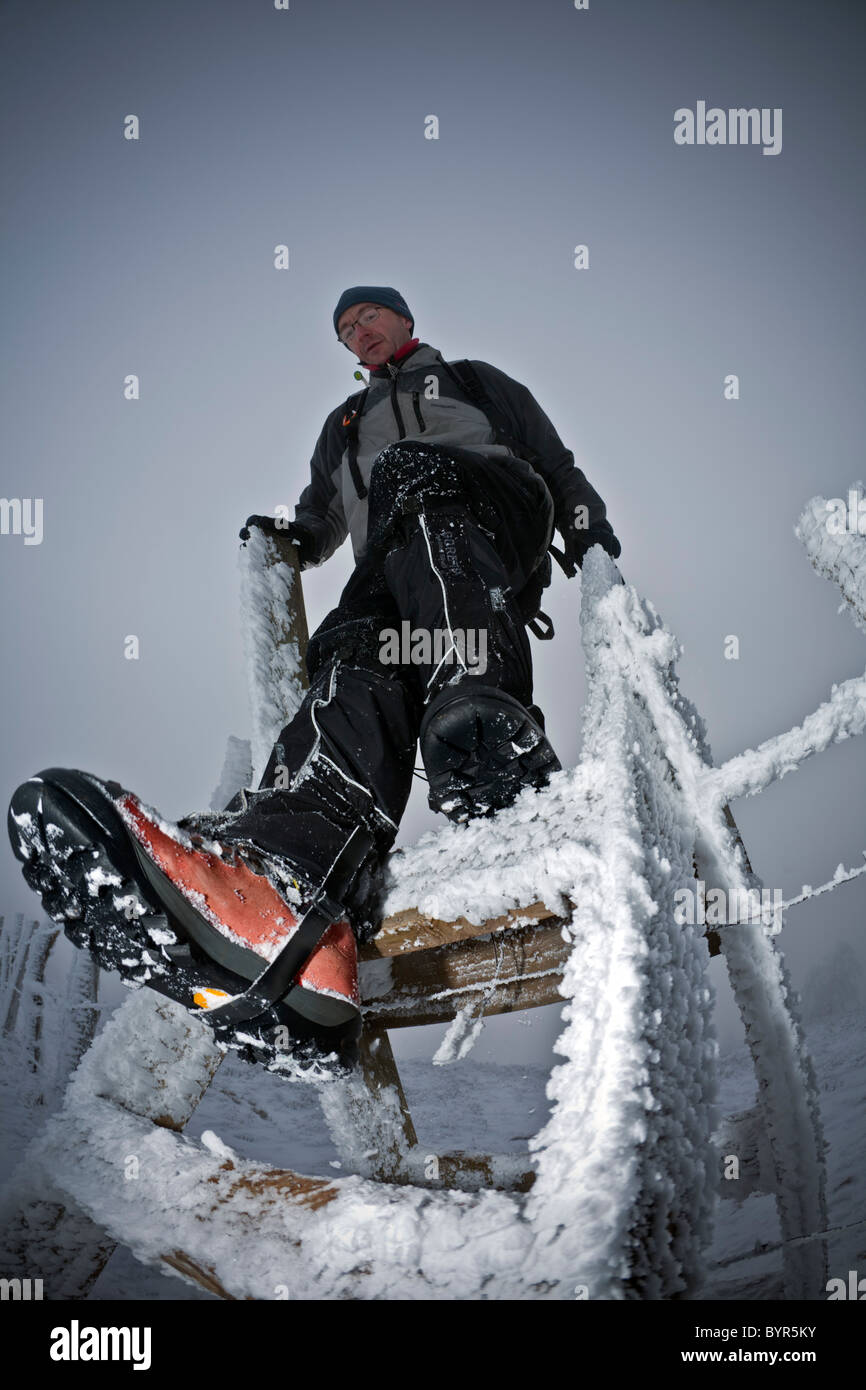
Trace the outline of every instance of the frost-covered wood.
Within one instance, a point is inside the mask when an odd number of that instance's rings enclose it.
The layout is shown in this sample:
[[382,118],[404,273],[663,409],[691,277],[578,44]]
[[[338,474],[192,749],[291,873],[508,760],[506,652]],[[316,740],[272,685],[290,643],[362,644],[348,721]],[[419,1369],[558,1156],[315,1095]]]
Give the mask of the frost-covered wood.
[[[826,1227],[825,1174],[817,1089],[785,963],[769,929],[757,924],[745,928],[736,925],[717,929],[756,1070],[758,1096],[773,1156],[778,1209],[783,1239],[787,1241]],[[665,755],[681,790],[681,810],[694,827],[696,857],[701,878],[724,890],[761,891],[760,879],[750,870],[726,809],[727,785],[709,781],[705,771],[711,760],[702,724],[694,712],[682,719],[670,687],[676,646],[669,634],[649,633],[659,659],[632,669],[636,687],[652,712]],[[823,1253],[818,1245],[806,1247],[786,1246],[785,1273],[787,1297],[815,1297],[824,1282]],[[625,660],[638,654],[640,624],[623,622],[624,641],[613,645]],[[622,591],[612,601],[624,611],[637,597]]]
[[[823,1138],[814,1072],[805,1043],[799,1012],[785,963],[767,932],[732,928],[722,934],[722,944],[756,1069],[759,1102],[769,1143],[782,1231],[787,1297],[817,1297],[826,1280],[826,1247],[820,1240],[803,1239],[827,1228]],[[834,687],[829,700],[798,727],[725,764],[704,783],[717,789],[717,795],[752,794],[830,743],[861,732],[866,724],[866,675]],[[831,510],[823,497],[810,500],[795,530],[817,572],[838,584],[852,619],[866,632],[866,541],[860,533],[831,526]],[[706,876],[723,887],[760,886],[749,865],[725,843],[717,822],[707,815],[703,825]],[[850,491],[859,499],[865,489],[857,482]]]
[[[281,1284],[296,1296],[572,1298],[578,1286],[595,1298],[666,1297],[698,1287],[717,1181],[713,1129],[713,1043],[703,970],[708,950],[695,929],[673,923],[673,892],[692,878],[693,836],[645,705],[612,648],[619,641],[616,569],[600,554],[584,568],[584,627],[590,688],[584,762],[541,794],[527,793],[495,822],[447,828],[444,839],[463,831],[476,866],[475,890],[462,905],[475,918],[480,899],[506,895],[487,917],[538,900],[555,906],[565,918],[570,950],[564,976],[567,1027],[557,1047],[566,1060],[553,1072],[554,1112],[533,1146],[535,1181],[528,1192],[433,1190],[410,1179],[418,1167],[395,1090],[383,1085],[371,1110],[368,1086],[324,1085],[322,1101],[357,1148],[354,1175],[327,1183],[269,1170],[147,1125],[109,1100],[111,1072],[127,1049],[122,1018],[113,1019],[71,1086],[62,1129],[46,1140],[41,1157],[77,1204],[89,1209],[142,1258],[170,1259],[176,1272],[199,1271],[231,1297],[271,1297]],[[388,1185],[364,1175],[369,1118],[380,1133],[373,1150],[389,1151],[394,1181]],[[119,1178],[116,1155],[123,1149],[150,1154],[134,1187]],[[527,844],[537,846],[535,892],[526,896]],[[352,1099],[369,1112],[353,1129],[342,1122]],[[441,854],[435,838],[416,850],[420,860]],[[440,902],[432,914],[446,921]]]
[[[66,976],[60,969],[56,981],[48,983],[49,964],[59,935],[58,927],[26,921],[20,913],[10,925],[0,918],[0,1117],[7,1153],[21,1155],[40,1132],[61,1100],[69,1077],[93,1039],[97,1017],[97,967],[87,956],[75,956]],[[11,1197],[0,1213],[0,1266],[4,1277],[41,1277],[46,1288],[61,1291],[47,1296],[74,1297],[89,1284],[89,1273],[100,1269],[113,1246],[83,1213],[70,1213],[50,1182],[40,1185],[31,1184],[24,1198]]]
[[303,657],[308,642],[303,603],[298,598],[301,580],[295,549],[286,537],[266,534],[254,525],[240,551],[241,581],[241,618],[246,651],[246,665],[252,717],[252,762],[256,784],[261,777],[277,735],[299,707],[307,684]]
[[[806,506],[794,532],[802,543],[816,572],[839,586],[853,621],[866,633],[866,499],[866,489],[861,481],[851,485],[845,502],[848,514],[843,525],[833,504],[822,497],[813,498]],[[856,518],[857,530],[848,529]]]
[[828,700],[803,720],[802,724],[730,759],[720,767],[709,771],[701,783],[706,796],[716,801],[757,794],[778,779],[795,770],[802,761],[836,743],[866,731],[866,677],[856,677],[835,686]]
[[[761,891],[727,806],[728,794],[756,789],[820,747],[863,726],[860,682],[849,682],[800,727],[716,771],[701,720],[677,689],[677,641],[597,548],[584,562],[582,620],[588,689],[582,762],[490,820],[446,827],[390,859],[382,949],[364,965],[364,998],[380,1030],[367,1032],[366,1076],[322,1085],[322,1103],[352,1175],[327,1181],[244,1161],[208,1134],[199,1145],[119,1107],[119,1061],[131,1047],[129,1007],[117,1015],[70,1085],[62,1124],[48,1126],[28,1157],[29,1173],[49,1175],[74,1208],[103,1223],[137,1254],[228,1297],[405,1298],[670,1298],[699,1290],[725,1153],[740,1159],[736,1196],[773,1187],[778,1197],[787,1297],[821,1297],[825,1278],[820,1233],[826,1226],[822,1138],[814,1078],[786,969],[772,930],[758,923],[717,927],[759,1081],[756,1107],[722,1124],[715,1103],[715,1054],[705,939],[673,912],[676,896],[699,876],[723,890]],[[565,1003],[549,1121],[531,1143],[532,1171],[504,1157],[447,1154],[436,1178],[427,1172],[388,1050],[376,1055],[388,1008],[425,1009],[412,984],[419,971],[458,1007],[445,1051],[457,1056],[476,1026],[465,994],[480,993],[485,1010],[533,976],[550,980],[554,955]],[[851,538],[832,557],[812,534],[812,548],[855,604],[864,562]],[[547,932],[550,969],[507,968],[508,940],[518,950]],[[133,1201],[118,1171],[117,1152],[145,1152]],[[261,713],[262,747],[286,720],[278,700]],[[262,678],[293,683],[258,653]],[[169,1047],[181,1020],[164,1017]],[[475,955],[473,968],[460,978],[457,960]],[[426,953],[431,932],[443,943]]]
[[34,1064],[38,1063],[37,1038],[42,1022],[41,1012],[34,994],[40,999],[44,986],[44,973],[49,954],[58,934],[58,928],[35,922],[25,924],[23,914],[17,914],[14,925],[5,931],[4,919],[0,918],[0,1012],[0,1030],[6,1036],[25,1032]]
[[20,913],[8,924],[0,916],[0,1107],[5,1135],[15,1135],[19,1147],[37,1130],[49,1112],[59,1104],[69,1077],[93,1039],[98,1014],[97,995],[98,969],[90,958],[69,952],[72,959],[68,970],[53,967],[53,952],[61,932],[55,925],[26,921]]
[[423,913],[415,907],[393,911],[384,917],[379,931],[373,941],[362,947],[360,953],[361,959],[366,960],[423,951],[453,942],[476,937],[505,928],[553,918],[556,914],[542,902],[533,902],[524,907],[487,919],[471,922],[461,915],[452,921],[444,921]]
[[[528,1288],[524,1268],[534,1235],[518,1215],[526,1197],[482,1188],[470,1193],[408,1185],[393,1186],[359,1176],[327,1181],[244,1161],[208,1134],[198,1143],[152,1123],[154,1107],[147,1104],[147,1119],[134,1114],[136,1099],[147,1092],[152,1059],[137,1060],[140,1021],[128,1006],[113,1017],[70,1085],[64,1112],[48,1125],[38,1149],[27,1159],[31,1181],[58,1180],[69,1202],[97,1219],[138,1256],[230,1297],[277,1298],[287,1291],[293,1297],[426,1298],[567,1296],[557,1285]],[[185,1080],[170,1069],[166,1074],[167,1102],[185,1096]],[[166,1030],[152,1048],[170,1039],[179,1019],[165,1016]],[[487,1170],[495,1177],[496,1159]]]
[[[123,1234],[108,1228],[101,1215],[97,1188],[90,1188],[88,1201],[79,1203],[75,1183],[69,1183],[69,1164],[79,1165],[93,1177],[90,1143],[96,1143],[96,1135],[87,1133],[89,1125],[98,1125],[100,1113],[136,1117],[150,1132],[183,1130],[222,1058],[208,1027],[177,1004],[144,990],[136,993],[118,1009],[77,1070],[67,1089],[63,1108],[49,1118],[0,1195],[0,1228],[3,1234],[1,1266],[5,1277],[24,1276],[37,1269],[43,1279],[45,1299],[85,1298]],[[117,1177],[132,1198],[142,1160],[141,1150],[122,1145],[112,1150]]]
[[686,740],[693,740],[697,717],[676,692],[669,636],[634,591],[618,584],[615,565],[598,550],[591,551],[583,567],[582,625],[588,688],[581,767],[593,783],[586,816],[574,829],[571,937],[574,945],[563,978],[565,1030],[555,1047],[567,1059],[552,1075],[549,1091],[556,1103],[548,1122],[531,1144],[539,1169],[523,1214],[536,1231],[526,1281],[540,1283],[562,1266],[595,1297],[664,1298],[693,1291],[702,1280],[702,1252],[709,1240],[715,1199],[716,1157],[709,1138],[715,1123],[715,1045],[711,1017],[711,994],[704,975],[708,949],[695,928],[675,923],[674,894],[692,881],[693,826],[663,752],[663,738],[644,696],[643,683],[652,674],[667,682],[668,712]]
[[560,987],[571,944],[563,935],[563,919],[549,918],[539,925],[504,929],[480,938],[461,940],[432,949],[361,965],[361,984],[366,1020],[386,1028],[424,1025],[453,1019],[460,1010],[477,1002],[486,1016],[561,1002]]

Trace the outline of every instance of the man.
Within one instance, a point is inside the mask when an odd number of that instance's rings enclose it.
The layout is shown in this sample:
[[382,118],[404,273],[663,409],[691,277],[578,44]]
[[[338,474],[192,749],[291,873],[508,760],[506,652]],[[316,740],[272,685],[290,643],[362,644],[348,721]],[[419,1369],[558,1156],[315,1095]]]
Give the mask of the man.
[[[276,1025],[284,1024],[298,1050],[349,1055],[359,1027],[355,942],[376,932],[376,887],[409,795],[419,737],[432,807],[459,821],[508,806],[525,787],[542,787],[559,765],[532,697],[532,666],[527,632],[550,574],[549,548],[555,524],[565,541],[564,566],[573,572],[591,545],[600,542],[615,558],[621,552],[601,502],[528,389],[486,362],[447,363],[436,349],[414,337],[414,318],[404,298],[392,287],[357,286],[343,292],[332,315],[337,337],[369,372],[369,384],[328,416],[311,459],[311,475],[288,530],[303,568],[323,563],[350,534],[357,565],[337,605],[313,635],[306,655],[311,687],[297,715],[278,738],[257,791],[242,792],[221,816],[193,816],[172,827],[121,787],[72,770],[51,769],[17,789],[10,808],[10,835],[26,876],[70,935],[107,966],[203,1009],[220,1036],[235,1045],[239,1032],[267,1057]],[[275,529],[275,518],[253,516],[248,526]],[[413,640],[408,654],[395,635],[407,631]]]

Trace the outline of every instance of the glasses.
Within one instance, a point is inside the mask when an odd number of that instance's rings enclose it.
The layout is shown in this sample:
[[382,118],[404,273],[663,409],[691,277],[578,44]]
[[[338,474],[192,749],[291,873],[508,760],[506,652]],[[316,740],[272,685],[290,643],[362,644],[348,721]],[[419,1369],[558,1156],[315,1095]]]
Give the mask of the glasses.
[[339,334],[340,341],[345,345],[349,344],[356,335],[358,324],[368,326],[378,318],[381,311],[380,307],[374,306],[364,311],[353,323],[342,330]]

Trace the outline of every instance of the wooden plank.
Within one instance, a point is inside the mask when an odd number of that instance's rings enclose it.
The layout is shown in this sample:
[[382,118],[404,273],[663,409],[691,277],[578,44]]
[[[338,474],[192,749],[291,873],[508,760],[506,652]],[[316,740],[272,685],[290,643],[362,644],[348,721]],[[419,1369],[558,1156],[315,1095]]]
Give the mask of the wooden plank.
[[[410,1161],[387,1179],[392,1183],[425,1187],[433,1190],[454,1188],[469,1192],[486,1189],[526,1193],[535,1181],[535,1173],[527,1157],[519,1159],[510,1156],[478,1155],[460,1151],[429,1155],[417,1147]],[[302,1176],[291,1170],[273,1169],[249,1176],[243,1175],[228,1184],[214,1202],[213,1213],[222,1205],[228,1205],[241,1190],[253,1201],[284,1201],[316,1212],[338,1197],[338,1188],[326,1179]],[[213,1268],[195,1260],[180,1249],[162,1256],[162,1260],[208,1291],[224,1299],[233,1299],[237,1296],[228,1292],[215,1275]],[[229,1174],[236,1168],[233,1161],[228,1159],[220,1165],[220,1171]],[[431,1172],[430,1158],[436,1158]]]
[[[448,922],[428,915],[415,908],[402,909],[387,916],[375,938],[358,949],[361,962],[419,953],[451,943],[476,938],[490,933],[536,923],[562,923],[569,919],[560,917],[539,899],[527,905],[513,909],[502,915],[474,924],[463,916]],[[704,934],[711,956],[719,954],[718,933],[709,926]],[[700,877],[695,864],[695,878]]]
[[423,914],[416,908],[403,909],[386,917],[378,934],[372,941],[361,948],[360,959],[365,960],[396,956],[423,951],[457,941],[476,937],[505,928],[516,927],[553,918],[555,914],[543,902],[535,901],[527,906],[513,909],[504,914],[479,923],[473,923],[461,916],[453,921],[445,921]]
[[488,937],[459,941],[406,957],[396,956],[389,961],[390,975],[387,991],[382,988],[381,972],[375,971],[375,990],[365,989],[365,969],[361,970],[362,998],[365,1002],[365,1026],[392,1028],[446,1022],[474,1001],[486,1016],[564,1001],[558,989],[571,946],[562,936],[563,919],[551,918],[544,922],[497,933]]
[[536,1175],[528,1154],[488,1155],[456,1151],[438,1153],[428,1152],[422,1144],[410,1154],[404,1166],[406,1176],[400,1180],[415,1186],[466,1191],[491,1190],[527,1193],[534,1183]]

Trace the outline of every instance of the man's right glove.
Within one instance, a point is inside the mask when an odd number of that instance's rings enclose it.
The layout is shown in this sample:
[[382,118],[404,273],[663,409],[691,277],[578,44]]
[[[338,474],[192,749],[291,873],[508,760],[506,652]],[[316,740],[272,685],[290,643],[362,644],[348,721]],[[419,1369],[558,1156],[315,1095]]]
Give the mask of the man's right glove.
[[587,551],[595,544],[600,544],[615,561],[621,555],[621,544],[607,521],[590,528],[576,527],[572,524],[562,525],[558,527],[563,537],[564,543],[563,569],[574,574],[577,568],[581,568]]
[[316,554],[316,540],[310,531],[296,521],[286,523],[284,518],[276,518],[272,515],[266,516],[254,515],[249,517],[239,534],[242,540],[249,540],[249,526],[256,526],[267,534],[286,537],[292,542],[296,549],[302,570],[314,563]]

